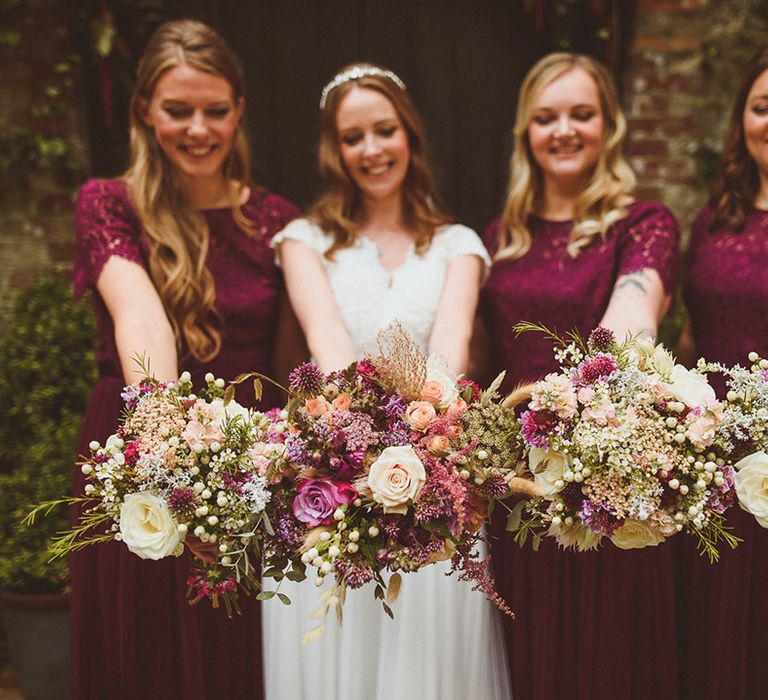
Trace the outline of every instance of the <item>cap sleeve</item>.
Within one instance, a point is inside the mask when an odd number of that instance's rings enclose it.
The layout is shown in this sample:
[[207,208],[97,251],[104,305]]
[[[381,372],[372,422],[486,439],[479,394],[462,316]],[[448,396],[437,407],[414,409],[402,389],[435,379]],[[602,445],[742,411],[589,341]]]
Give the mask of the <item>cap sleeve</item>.
[[673,214],[661,204],[637,202],[629,206],[629,215],[617,224],[622,228],[619,237],[619,260],[617,277],[648,268],[657,271],[667,293],[673,294],[677,280],[679,255],[679,227]]
[[488,269],[491,265],[491,261],[485,246],[476,232],[469,227],[459,224],[453,224],[442,229],[439,233],[439,239],[441,243],[445,248],[447,252],[447,258],[449,261],[462,255],[475,255],[481,259],[485,268]]
[[88,287],[95,286],[103,268],[109,258],[115,255],[144,266],[144,257],[139,245],[140,224],[123,184],[114,180],[90,180],[80,189],[76,201],[74,218],[76,239],[76,258],[74,266],[74,289],[76,297],[82,295]]
[[303,243],[322,256],[330,247],[332,243],[331,237],[327,234],[318,226],[305,218],[301,218],[292,221],[272,238],[271,245],[274,249],[287,239],[295,240]]

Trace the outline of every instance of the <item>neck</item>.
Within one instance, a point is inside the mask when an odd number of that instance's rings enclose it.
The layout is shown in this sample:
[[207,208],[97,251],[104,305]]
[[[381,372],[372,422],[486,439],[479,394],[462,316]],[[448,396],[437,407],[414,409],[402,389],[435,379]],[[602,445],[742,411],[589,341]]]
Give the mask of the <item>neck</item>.
[[386,229],[391,230],[404,228],[402,200],[400,192],[384,200],[364,200],[360,220],[360,229]]
[[768,175],[760,171],[759,174],[760,180],[760,184],[758,192],[754,199],[753,205],[754,203],[755,208],[763,210],[768,209]]
[[230,197],[231,185],[219,176],[204,179],[196,178],[186,178],[182,176],[181,180],[182,190],[191,209],[199,211],[230,205]]
[[558,220],[571,220],[574,216],[576,200],[583,190],[585,185],[582,181],[573,179],[565,182],[545,181],[543,194],[537,214],[547,219]]

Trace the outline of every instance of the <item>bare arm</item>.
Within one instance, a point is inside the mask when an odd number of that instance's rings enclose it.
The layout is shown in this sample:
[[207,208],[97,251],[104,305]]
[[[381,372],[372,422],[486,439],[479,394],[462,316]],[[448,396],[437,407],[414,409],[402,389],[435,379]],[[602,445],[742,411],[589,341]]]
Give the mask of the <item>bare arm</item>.
[[285,277],[287,291],[293,308],[306,337],[309,349],[321,371],[328,372],[346,367],[355,360],[354,344],[343,321],[319,254],[303,243],[288,238],[279,245],[279,254]]
[[429,350],[443,357],[451,368],[460,373],[467,371],[469,359],[469,346],[472,334],[483,268],[483,262],[475,255],[460,255],[450,262],[447,269],[443,288],[429,342]]
[[106,263],[98,279],[97,287],[114,322],[116,344],[124,379],[128,383],[133,383],[141,379],[141,373],[133,358],[137,356],[144,356],[148,359],[151,372],[158,380],[172,380],[178,377],[177,354],[174,334],[157,291],[145,270],[138,264],[114,255]]
[[601,325],[613,331],[618,341],[623,341],[628,334],[639,334],[646,337],[655,338],[659,322],[667,311],[671,298],[665,291],[660,277],[656,269],[647,268],[618,277],[606,311],[601,321]]

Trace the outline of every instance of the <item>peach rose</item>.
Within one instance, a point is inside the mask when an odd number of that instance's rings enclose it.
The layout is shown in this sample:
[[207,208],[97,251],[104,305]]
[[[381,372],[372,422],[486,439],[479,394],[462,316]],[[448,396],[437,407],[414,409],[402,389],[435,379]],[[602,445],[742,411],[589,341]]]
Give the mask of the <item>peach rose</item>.
[[330,408],[326,399],[322,396],[317,396],[306,400],[305,405],[305,410],[311,417],[320,418],[329,412]]
[[454,439],[461,435],[463,431],[463,427],[458,424],[450,425],[447,430],[447,434],[449,438]]
[[350,407],[351,403],[351,396],[347,394],[340,394],[334,398],[331,405],[334,411],[346,411]]
[[449,445],[449,439],[443,435],[433,435],[427,443],[427,449],[434,454],[439,455],[445,454],[447,452]]
[[434,406],[430,403],[426,401],[414,401],[409,404],[404,419],[413,430],[423,431],[436,419],[437,415]]
[[436,380],[427,380],[422,388],[420,397],[424,402],[425,400],[437,408],[443,399],[444,391],[442,384]]

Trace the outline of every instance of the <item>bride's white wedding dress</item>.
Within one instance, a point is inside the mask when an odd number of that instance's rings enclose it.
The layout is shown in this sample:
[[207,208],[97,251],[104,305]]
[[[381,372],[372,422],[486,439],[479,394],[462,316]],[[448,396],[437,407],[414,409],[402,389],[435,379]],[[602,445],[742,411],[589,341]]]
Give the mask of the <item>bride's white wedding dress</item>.
[[[509,700],[511,696],[499,612],[467,583],[445,575],[451,566],[446,561],[404,576],[400,594],[393,606],[395,620],[388,619],[369,585],[357,590],[348,590],[343,610],[343,625],[339,625],[333,612],[327,616],[322,637],[302,646],[303,635],[319,623],[309,615],[320,607],[320,596],[330,583],[318,589],[310,579],[297,584],[285,580],[280,589],[291,598],[292,604],[286,607],[274,599],[262,607],[265,679],[267,700],[466,700]],[[352,247],[336,251],[334,261],[323,260],[334,295],[360,358],[365,349],[376,351],[376,334],[397,319],[425,353],[449,262],[459,255],[478,255],[486,266],[491,263],[477,233],[459,224],[441,228],[423,256],[411,249],[402,265],[390,272],[380,265],[377,245],[361,236]],[[275,245],[288,238],[301,241],[322,255],[330,247],[331,237],[303,218],[293,222],[274,237]]]

